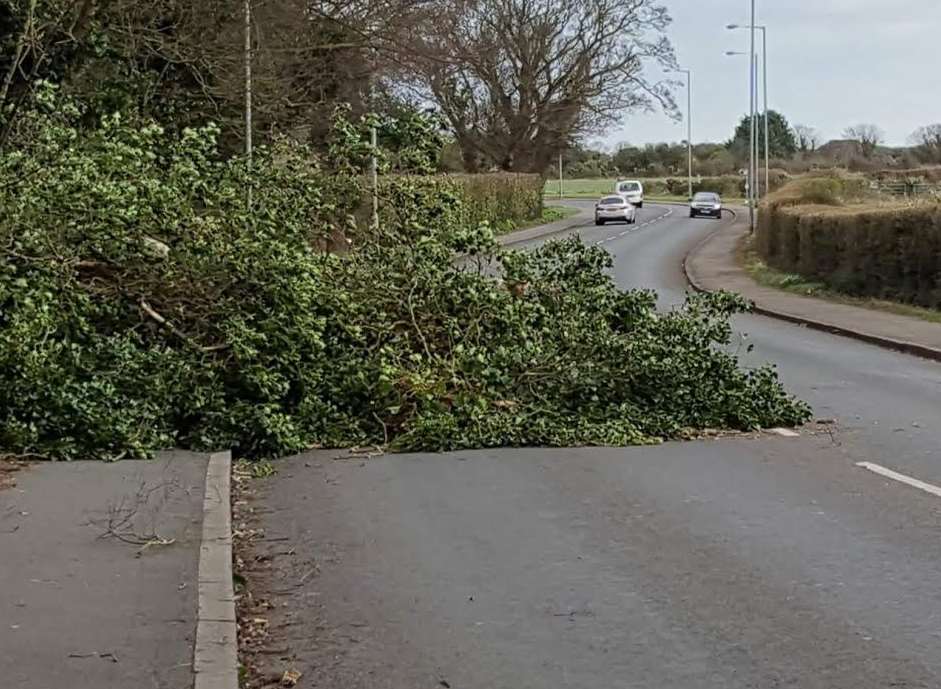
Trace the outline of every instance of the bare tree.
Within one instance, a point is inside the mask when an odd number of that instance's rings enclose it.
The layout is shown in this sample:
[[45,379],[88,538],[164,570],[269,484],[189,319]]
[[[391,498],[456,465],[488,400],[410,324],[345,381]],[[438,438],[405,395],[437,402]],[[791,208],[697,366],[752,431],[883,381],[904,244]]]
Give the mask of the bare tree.
[[30,94],[33,85],[50,72],[61,71],[82,58],[78,49],[87,36],[95,19],[99,3],[94,0],[6,0],[0,3],[0,89],[0,146],[6,138],[11,123]]
[[883,130],[876,125],[872,124],[859,124],[848,127],[844,132],[844,138],[859,142],[864,157],[871,158],[880,144],[883,143],[885,136]]
[[941,163],[941,123],[937,123],[918,128],[910,137],[910,142],[916,149],[916,154],[921,161],[931,163]]
[[822,142],[821,134],[814,128],[810,126],[798,124],[793,129],[798,148],[801,153],[810,153],[815,152]]
[[494,165],[504,170],[544,172],[560,152],[585,133],[597,134],[632,111],[660,106],[675,115],[670,83],[653,83],[644,76],[648,62],[669,70],[675,67],[674,52],[664,33],[671,20],[666,9],[655,0],[439,0],[424,23],[417,24],[409,45],[401,51],[419,79],[419,84],[436,101],[460,145],[467,169],[473,171],[482,163]]
[[[238,150],[244,133],[242,108],[245,92],[244,53],[244,0],[0,0],[0,144],[18,109],[41,79],[59,82],[67,93],[77,96],[90,110],[132,108],[156,116],[171,126],[183,127],[211,119],[222,124],[224,139],[230,150]],[[376,57],[376,48],[394,44],[396,33],[409,25],[408,13],[431,0],[257,0],[251,3],[255,130],[262,140],[268,132],[287,131],[315,139],[328,128],[331,111],[338,102],[351,103],[356,111],[365,110],[369,76],[381,72],[386,62]]]

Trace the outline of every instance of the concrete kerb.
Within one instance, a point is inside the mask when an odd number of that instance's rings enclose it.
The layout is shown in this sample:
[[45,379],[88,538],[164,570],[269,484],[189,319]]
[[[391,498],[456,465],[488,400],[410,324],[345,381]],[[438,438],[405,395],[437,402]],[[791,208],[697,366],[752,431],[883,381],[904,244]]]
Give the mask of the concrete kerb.
[[203,511],[203,524],[198,569],[198,609],[196,638],[194,654],[194,689],[238,689],[237,626],[232,568],[231,485],[231,452],[211,454],[207,469]]
[[[497,242],[504,247],[509,247],[535,240],[567,233],[574,229],[581,227],[585,221],[585,217],[574,216],[566,224],[561,227],[550,229],[545,229],[545,226],[541,227],[528,228],[497,237]],[[584,216],[584,213],[578,214]]]
[[[851,338],[888,349],[905,353],[936,361],[941,361],[941,350],[915,343],[869,334],[837,325],[765,308],[759,304],[752,302],[752,313],[788,322],[819,331]],[[704,287],[696,278],[694,273],[690,268],[690,264],[707,244],[715,238],[715,233],[711,233],[684,257],[683,268],[687,281],[696,292],[705,293],[713,291]]]

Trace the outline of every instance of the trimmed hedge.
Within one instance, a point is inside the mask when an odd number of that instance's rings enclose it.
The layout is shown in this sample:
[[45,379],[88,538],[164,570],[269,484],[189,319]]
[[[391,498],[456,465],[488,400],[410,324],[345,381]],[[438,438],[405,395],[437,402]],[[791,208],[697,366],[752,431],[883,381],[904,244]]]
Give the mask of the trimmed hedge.
[[470,215],[466,219],[472,224],[486,223],[493,227],[504,229],[508,225],[515,225],[541,217],[543,207],[544,178],[536,174],[493,173],[472,175],[452,175],[447,178],[456,183],[460,190],[466,211]]
[[779,270],[796,273],[822,282],[837,290],[856,296],[893,300],[933,308],[941,308],[941,206],[934,204],[853,205],[845,202],[859,195],[865,185],[865,179],[836,177],[805,179],[770,197],[759,217],[757,249],[768,265]]
[[[743,197],[745,193],[745,179],[737,175],[726,175],[717,177],[704,177],[694,181],[693,188],[693,193],[706,192],[714,192],[727,197]],[[667,179],[665,185],[667,192],[672,195],[685,196],[688,191],[688,181],[686,177]],[[773,190],[779,189],[789,181],[790,177],[784,170],[771,170],[770,177],[771,186]],[[764,173],[762,169],[761,176],[762,191],[764,189]]]
[[[398,210],[402,203],[414,204],[418,196],[430,193],[442,195],[459,213],[461,224],[469,227],[486,225],[500,232],[511,231],[523,223],[542,217],[544,179],[536,174],[489,174],[429,175],[394,175],[380,177],[380,220],[398,221]],[[359,225],[366,228],[369,224],[371,203],[366,196],[356,214]],[[430,217],[420,221],[433,225],[438,219]],[[402,199],[402,193],[417,195],[415,199]]]

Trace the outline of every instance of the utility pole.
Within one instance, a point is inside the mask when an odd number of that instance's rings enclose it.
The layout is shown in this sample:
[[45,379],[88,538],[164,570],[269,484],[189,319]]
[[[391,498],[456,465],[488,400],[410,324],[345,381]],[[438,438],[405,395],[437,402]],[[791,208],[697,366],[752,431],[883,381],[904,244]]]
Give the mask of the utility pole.
[[244,30],[245,92],[245,151],[249,174],[247,194],[247,209],[250,215],[252,207],[252,191],[251,180],[253,149],[253,89],[252,58],[252,15],[251,0],[244,0]]
[[[745,175],[746,193],[746,199],[750,214],[751,227],[754,228],[754,189],[756,182],[754,175],[755,171],[754,163],[755,149],[755,120],[754,113],[756,105],[754,94],[754,89],[750,89],[749,96],[748,123],[750,132],[749,141],[749,166]],[[752,59],[749,63],[749,80],[754,82],[755,76],[754,62]],[[727,51],[726,56],[748,56],[748,53],[737,51]],[[740,28],[748,28],[729,24],[729,29]]]
[[558,166],[559,174],[559,198],[561,201],[564,197],[563,172],[563,154],[564,153],[560,152],[559,157],[559,162]]
[[378,141],[377,130],[374,121],[370,131],[371,154],[370,167],[372,194],[372,223],[374,228],[378,228],[379,224],[379,209],[378,164]]
[[762,26],[763,52],[763,74],[764,110],[765,163],[765,195],[770,194],[770,150],[768,92],[768,84],[767,71],[768,65],[767,42],[767,27]]
[[760,167],[760,140],[761,138],[759,126],[761,116],[759,102],[759,66],[757,52],[753,58],[753,72],[755,83],[753,110],[754,114],[753,123],[753,151],[755,190],[755,203],[756,213],[762,197]]
[[[768,80],[767,76],[768,64],[767,41],[767,25],[756,25],[752,27],[747,25],[729,24],[727,30],[750,29],[762,31],[763,75],[761,81],[764,97],[764,128],[765,154],[764,158],[765,178],[765,194],[770,193],[770,137],[769,133],[770,127],[768,100]],[[753,94],[754,104],[753,112],[758,110],[758,99],[757,88]],[[756,162],[754,168],[755,175],[758,176],[760,162]],[[756,83],[758,80],[758,68],[756,63],[754,70]],[[755,189],[760,193],[760,187],[756,179]],[[738,55],[743,53],[728,52],[727,55]],[[757,56],[753,55],[753,59],[757,60]],[[760,158],[756,152],[756,160]]]
[[756,227],[756,210],[755,206],[757,201],[756,187],[757,177],[757,163],[755,159],[756,133],[755,129],[756,119],[756,77],[755,62],[756,0],[751,0],[749,68],[750,72],[750,100],[751,104],[750,151],[751,198],[749,203],[750,215],[750,228],[753,233]]
[[676,69],[675,72],[685,74],[687,78],[687,137],[688,159],[688,197],[692,201],[693,193],[693,154],[692,131],[692,93],[691,89],[692,73],[690,69]]
[[[371,61],[369,75],[369,89],[368,96],[371,121],[370,132],[370,144],[371,148],[370,165],[371,190],[372,194],[372,225],[375,230],[379,227],[379,191],[378,134],[376,125],[375,100],[375,75],[378,59],[375,47],[370,52]],[[372,29],[369,34],[373,34]]]
[[687,114],[688,134],[687,138],[688,148],[688,197],[691,201],[693,197],[693,154],[692,131],[692,105],[691,85],[692,75],[691,70],[685,70],[687,77],[688,105]]

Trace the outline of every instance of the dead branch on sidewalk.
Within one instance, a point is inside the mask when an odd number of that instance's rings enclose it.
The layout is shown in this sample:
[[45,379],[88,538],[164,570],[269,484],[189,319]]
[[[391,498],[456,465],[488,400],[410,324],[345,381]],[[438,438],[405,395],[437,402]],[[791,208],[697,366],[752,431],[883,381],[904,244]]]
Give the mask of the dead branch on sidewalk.
[[159,515],[175,491],[181,488],[178,479],[168,479],[155,484],[149,484],[146,480],[142,480],[133,495],[125,495],[107,505],[105,518],[95,520],[89,520],[89,524],[102,530],[98,539],[113,539],[140,548],[137,552],[138,557],[148,548],[168,546],[175,543],[175,539],[162,537],[156,528]]

